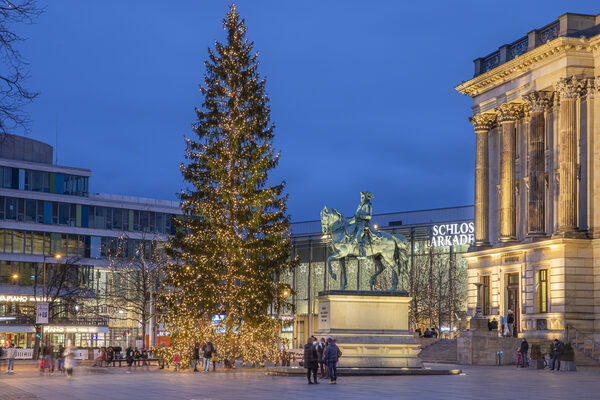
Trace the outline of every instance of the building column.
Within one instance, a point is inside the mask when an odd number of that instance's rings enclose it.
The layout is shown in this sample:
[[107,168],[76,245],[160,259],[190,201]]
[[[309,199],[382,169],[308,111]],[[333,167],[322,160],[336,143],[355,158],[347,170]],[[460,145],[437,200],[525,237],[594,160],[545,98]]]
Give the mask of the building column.
[[496,109],[501,130],[501,138],[500,199],[500,235],[499,240],[504,243],[509,242],[516,241],[516,214],[515,177],[516,130],[516,120],[522,115],[523,109],[523,104],[506,103]]
[[523,97],[529,106],[530,117],[529,126],[528,149],[528,166],[527,170],[528,182],[527,236],[533,237],[546,236],[545,221],[545,127],[546,123],[544,113],[548,105],[551,98],[551,93],[543,92],[533,92]]
[[563,236],[578,230],[577,215],[577,100],[581,87],[581,81],[574,77],[570,78],[562,78],[557,85],[557,90],[559,94],[559,206],[558,236]]
[[480,247],[490,246],[489,235],[489,152],[488,135],[490,130],[496,119],[496,114],[483,113],[477,114],[470,118],[470,122],[474,125],[476,137],[475,179],[475,246]]

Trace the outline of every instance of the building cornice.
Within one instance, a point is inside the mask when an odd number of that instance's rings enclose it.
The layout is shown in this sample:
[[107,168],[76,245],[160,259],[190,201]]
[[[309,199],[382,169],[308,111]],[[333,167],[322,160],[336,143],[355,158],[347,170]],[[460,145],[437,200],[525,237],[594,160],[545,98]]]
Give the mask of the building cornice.
[[591,52],[600,49],[600,34],[590,39],[584,38],[560,37],[553,40],[507,62],[468,81],[462,83],[454,88],[460,93],[474,97],[522,75],[553,59],[560,57],[568,52],[575,53],[587,54],[591,56]]

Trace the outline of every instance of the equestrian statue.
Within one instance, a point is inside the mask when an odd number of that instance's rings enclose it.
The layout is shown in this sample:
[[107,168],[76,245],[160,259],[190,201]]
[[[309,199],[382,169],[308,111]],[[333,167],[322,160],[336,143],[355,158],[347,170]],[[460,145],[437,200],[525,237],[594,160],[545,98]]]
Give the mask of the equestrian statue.
[[347,282],[345,260],[349,257],[354,257],[361,260],[372,258],[376,266],[375,271],[370,279],[370,286],[373,291],[377,277],[387,268],[391,268],[392,274],[392,285],[391,290],[396,291],[399,281],[398,276],[401,271],[405,271],[408,257],[408,244],[406,239],[403,235],[377,231],[371,228],[370,223],[372,212],[371,200],[375,195],[365,190],[361,194],[361,202],[353,218],[346,219],[343,215],[336,210],[324,207],[321,213],[321,223],[323,233],[330,238],[330,246],[332,253],[327,260],[327,265],[330,276],[334,279],[338,279],[332,269],[332,261],[338,260],[340,264],[340,289],[345,291]]

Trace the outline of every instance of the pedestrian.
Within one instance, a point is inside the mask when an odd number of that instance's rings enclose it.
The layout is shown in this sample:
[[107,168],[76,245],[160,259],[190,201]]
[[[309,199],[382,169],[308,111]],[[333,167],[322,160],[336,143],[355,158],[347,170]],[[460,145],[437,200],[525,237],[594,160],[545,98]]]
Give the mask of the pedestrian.
[[434,326],[432,329],[431,327],[431,337],[433,338],[437,338],[438,336],[438,334]]
[[133,365],[134,357],[134,351],[131,345],[131,343],[126,349],[125,356],[126,354],[126,360],[129,370],[131,370],[131,366]]
[[336,384],[337,374],[337,364],[339,356],[341,356],[341,352],[331,337],[328,337],[327,342],[327,346],[325,349],[323,357],[327,364],[328,371],[330,379],[329,384]]
[[135,347],[133,356],[134,358],[134,365],[137,366],[139,365],[139,359],[141,358],[141,354],[138,348],[136,347]]
[[[109,347],[106,351],[106,366],[108,366],[112,363],[114,358],[115,358],[115,353],[112,347]],[[113,365],[114,367],[114,364]]]
[[521,367],[525,368],[528,364],[527,354],[529,349],[529,345],[526,339],[524,337],[520,346],[520,350],[522,363]]
[[71,342],[69,342],[66,349],[64,351],[63,355],[65,359],[65,363],[64,364],[67,377],[67,378],[71,378],[73,374],[75,361],[74,359],[73,348],[71,344]]
[[205,372],[209,372],[210,370],[210,362],[212,358],[212,355],[214,351],[214,347],[212,343],[210,338],[209,338],[202,348],[203,354],[203,371]]
[[551,364],[551,368],[549,369],[553,370],[556,368],[557,371],[560,371],[560,365],[561,365],[560,361],[562,354],[564,350],[564,346],[562,342],[557,339],[554,339],[553,352],[554,353],[552,357]]
[[178,372],[180,367],[181,359],[181,357],[179,353],[180,352],[176,352],[173,358],[173,361],[175,365],[175,372]]
[[213,367],[213,373],[216,369],[217,359],[217,350],[216,346],[213,345],[212,361]]
[[320,376],[322,379],[325,378],[325,364],[323,359],[323,355],[325,348],[325,339],[321,338],[320,342],[317,342],[317,346],[316,348],[318,356],[318,360],[320,372]]
[[[307,342],[304,348],[304,356],[303,360],[304,364],[304,368],[307,370],[307,374],[308,384],[318,384],[317,378],[318,360],[318,355],[317,351],[315,347],[313,338],[308,338]],[[312,373],[314,382],[311,379],[311,375]]]
[[65,359],[63,354],[65,349],[65,348],[61,343],[58,348],[58,368],[59,372],[63,373],[65,372],[64,367],[64,363]]
[[11,343],[9,347],[6,350],[6,356],[8,364],[7,365],[7,369],[6,374],[14,374],[14,362],[16,355],[16,348],[14,347],[14,343]]
[[506,327],[505,322],[505,318],[506,317],[502,316],[500,318],[500,332],[501,336],[505,336],[505,331]]
[[198,372],[197,368],[197,364],[199,361],[200,355],[200,351],[199,344],[200,343],[196,342],[193,351],[193,372]]
[[511,309],[508,309],[508,311],[506,319],[507,330],[507,334],[509,337],[513,336],[513,329],[514,319],[514,315]]
[[417,334],[417,337],[422,337],[422,331],[420,327],[419,327],[415,329],[415,333]]
[[498,322],[494,317],[490,323],[491,329],[494,332],[498,330]]

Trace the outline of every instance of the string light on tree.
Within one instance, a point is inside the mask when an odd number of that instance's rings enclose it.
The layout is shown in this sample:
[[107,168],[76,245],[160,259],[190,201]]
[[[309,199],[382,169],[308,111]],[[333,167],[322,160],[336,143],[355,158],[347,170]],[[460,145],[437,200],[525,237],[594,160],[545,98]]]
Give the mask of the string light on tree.
[[196,110],[198,119],[194,126],[195,138],[186,138],[186,162],[180,166],[187,188],[179,194],[184,218],[175,221],[177,233],[169,244],[169,253],[175,262],[168,267],[166,285],[169,290],[162,300],[164,325],[171,338],[171,348],[163,351],[166,358],[178,351],[182,357],[182,365],[187,365],[194,343],[203,342],[210,337],[217,347],[219,357],[231,366],[238,358],[244,362],[262,363],[266,357],[275,359],[278,355],[277,343],[281,321],[267,313],[272,308],[278,316],[280,308],[292,306],[287,302],[292,290],[277,278],[295,265],[297,260],[290,260],[291,241],[283,182],[274,186],[267,185],[268,172],[277,166],[280,156],[272,146],[274,127],[270,120],[269,99],[265,90],[265,79],[258,76],[258,53],[253,51],[253,44],[247,40],[245,23],[233,4],[223,23],[227,37],[225,44],[216,42],[214,50],[210,48],[202,90],[204,101],[201,108]]

